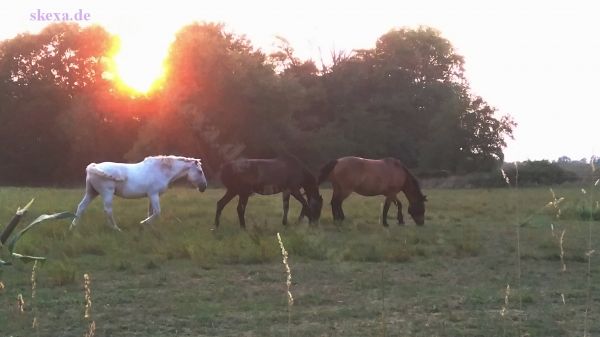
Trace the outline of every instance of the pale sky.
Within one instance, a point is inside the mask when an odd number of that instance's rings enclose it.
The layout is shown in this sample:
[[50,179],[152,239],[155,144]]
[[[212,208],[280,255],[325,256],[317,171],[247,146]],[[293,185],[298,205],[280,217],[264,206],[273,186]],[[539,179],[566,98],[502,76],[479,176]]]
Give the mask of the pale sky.
[[[532,1],[519,0],[485,1],[462,0],[394,1],[372,0],[368,1],[316,0],[286,2],[282,0],[252,1],[160,1],[150,5],[143,2],[75,1],[49,1],[0,2],[0,39],[6,39],[24,31],[36,32],[49,23],[30,21],[30,14],[38,9],[47,12],[75,12],[79,10],[90,13],[90,23],[104,25],[110,32],[130,37],[122,41],[145,41],[163,51],[176,30],[193,21],[223,22],[231,32],[246,35],[255,46],[267,51],[272,50],[276,35],[288,38],[300,58],[319,59],[319,50],[326,57],[332,49],[348,50],[374,47],[377,38],[393,28],[426,25],[438,29],[465,58],[467,78],[474,93],[481,96],[502,114],[510,114],[519,124],[515,131],[515,140],[510,142],[505,152],[507,161],[531,159],[556,159],[563,154],[578,159],[600,153],[600,145],[595,145],[595,134],[600,124],[600,109],[596,100],[597,82],[600,78],[600,20],[598,16],[600,6],[591,1],[574,0]],[[159,37],[153,43],[149,36]]]

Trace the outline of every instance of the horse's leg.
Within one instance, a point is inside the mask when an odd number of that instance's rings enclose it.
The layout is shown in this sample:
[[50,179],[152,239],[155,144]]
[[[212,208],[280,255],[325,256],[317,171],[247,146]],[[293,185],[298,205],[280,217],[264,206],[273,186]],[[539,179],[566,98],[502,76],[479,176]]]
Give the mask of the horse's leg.
[[114,195],[114,188],[112,188],[105,190],[101,195],[103,199],[104,209],[104,210],[109,221],[112,226],[112,228],[121,231],[121,230],[117,225],[113,215],[112,203]]
[[246,228],[244,215],[245,217],[245,211],[249,196],[249,194],[245,193],[240,193],[238,202],[237,211],[240,224],[240,226],[244,229]]
[[159,195],[160,194],[156,193],[154,194],[150,194],[149,197],[150,203],[150,207],[153,211],[151,215],[145,219],[140,222],[140,224],[150,224],[160,215],[161,211],[160,206]]
[[288,221],[287,220],[289,208],[290,193],[291,192],[286,190],[282,192],[283,210],[283,217],[282,221],[283,225],[287,225]]
[[333,220],[337,222],[342,220],[341,217],[340,213],[341,203],[338,196],[336,194],[334,189],[334,192],[331,201],[331,206],[333,218]]
[[402,205],[400,201],[397,197],[395,195],[393,200],[396,205],[398,210],[397,215],[398,224],[400,225],[404,225],[404,223],[402,211]]
[[217,206],[214,224],[215,229],[219,226],[220,220],[220,216],[223,209],[237,194],[237,193],[227,190],[225,195],[217,202]]
[[298,219],[298,222],[302,219],[305,214],[308,218],[310,223],[312,220],[309,215],[308,210],[309,212],[309,208],[307,200],[305,200],[300,191],[301,190],[292,190],[291,193],[293,197],[301,203],[302,207],[301,212]]
[[343,220],[345,219],[345,215],[342,206],[343,201],[353,192],[349,191],[346,191],[345,193],[341,195],[339,203],[339,211],[341,218],[341,220]]
[[85,210],[93,199],[98,196],[98,192],[87,182],[86,185],[86,192],[83,199],[81,201],[78,206],[76,213],[76,215],[71,224],[70,229],[70,230],[75,226],[76,226],[80,218]]
[[382,216],[382,222],[383,226],[388,227],[387,218],[388,213],[392,200],[390,197],[386,197],[383,207]]
[[334,188],[334,190],[331,203],[332,207],[332,211],[334,216],[334,220],[339,221],[344,221],[345,217],[342,206],[343,201],[350,195],[351,191],[344,191],[338,188]]
[[148,210],[147,217],[150,217],[153,213],[154,212],[151,201],[149,199],[148,206]]

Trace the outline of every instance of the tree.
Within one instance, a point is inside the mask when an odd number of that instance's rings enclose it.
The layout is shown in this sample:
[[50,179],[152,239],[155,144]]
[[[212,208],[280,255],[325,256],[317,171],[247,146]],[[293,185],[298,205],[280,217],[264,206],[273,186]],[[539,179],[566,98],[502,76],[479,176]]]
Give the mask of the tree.
[[470,171],[490,169],[503,162],[504,158],[502,149],[506,146],[505,137],[512,137],[512,130],[516,123],[508,116],[502,116],[497,119],[495,115],[496,109],[490,106],[480,97],[471,100],[469,107],[465,110],[461,117],[461,126],[464,132],[465,137],[465,141],[461,150],[464,154],[464,158],[469,165],[465,168]]
[[504,139],[511,136],[514,123],[508,116],[495,117],[495,108],[489,106],[481,97],[472,97],[464,73],[464,61],[462,56],[456,54],[449,41],[441,37],[438,31],[424,26],[415,30],[405,29],[392,30],[379,38],[374,49],[356,51],[352,56],[337,63],[323,76],[330,110],[326,113],[353,144],[361,144],[364,149],[357,152],[370,156],[379,156],[383,154],[400,158],[409,166],[418,166],[425,169],[444,169],[452,171],[470,171],[490,168],[503,159],[502,148],[506,145]]
[[52,171],[60,168],[64,159],[68,157],[64,150],[68,140],[68,135],[61,132],[57,125],[57,118],[68,106],[75,94],[82,91],[101,79],[100,56],[108,40],[108,34],[98,27],[91,27],[84,29],[72,24],[56,24],[49,26],[38,34],[22,34],[12,39],[4,41],[0,44],[0,120],[0,141],[3,145],[0,151],[0,155],[3,159],[0,165],[0,179],[21,183],[35,183],[53,180],[58,172]]
[[41,183],[80,180],[86,164],[93,161],[136,161],[148,155],[166,153],[202,157],[206,165],[216,170],[221,163],[239,156],[270,157],[282,154],[294,154],[314,169],[330,159],[345,155],[400,158],[410,167],[458,172],[490,169],[503,159],[502,149],[516,124],[507,116],[501,116],[482,98],[472,94],[464,74],[464,60],[438,31],[425,27],[393,30],[381,36],[372,49],[333,53],[333,64],[318,68],[314,61],[299,59],[290,43],[280,38],[279,50],[268,56],[253,47],[247,39],[227,31],[223,25],[196,22],[181,29],[170,49],[166,79],[161,90],[148,97],[130,97],[103,75],[109,64],[107,58],[114,45],[114,37],[99,27],[82,28],[73,24],[52,24],[38,34],[23,34],[0,43],[0,170],[0,183]]
[[572,161],[570,157],[566,156],[562,156],[558,158],[558,163],[570,163]]
[[222,160],[223,148],[238,148],[243,144],[245,156],[262,157],[274,155],[293,138],[294,133],[290,121],[294,91],[289,88],[290,83],[279,78],[263,53],[254,49],[246,39],[226,32],[222,25],[196,23],[185,27],[179,31],[171,48],[168,61],[169,67],[161,109],[149,120],[130,155],[137,156],[158,149],[174,153],[204,156],[216,168]]

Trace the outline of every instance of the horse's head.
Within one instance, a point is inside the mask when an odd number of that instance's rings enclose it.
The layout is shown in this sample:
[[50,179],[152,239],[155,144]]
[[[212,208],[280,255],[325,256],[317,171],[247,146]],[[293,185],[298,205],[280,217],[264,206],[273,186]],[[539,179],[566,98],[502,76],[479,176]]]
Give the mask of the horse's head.
[[316,193],[315,195],[308,195],[308,200],[309,212],[308,216],[311,223],[317,222],[319,219],[321,214],[323,202],[323,198],[320,194]]
[[417,225],[424,225],[425,219],[425,201],[427,201],[427,197],[423,195],[423,196],[409,203],[408,212],[411,216]]
[[323,203],[323,199],[319,192],[319,188],[317,180],[310,172],[306,171],[304,173],[304,179],[302,183],[302,187],[304,188],[308,205],[308,214],[307,214],[310,223],[314,223],[318,221],[320,217]]
[[192,164],[188,170],[187,177],[188,181],[189,181],[201,192],[205,191],[207,184],[206,178],[203,172],[201,162],[200,160],[195,160]]

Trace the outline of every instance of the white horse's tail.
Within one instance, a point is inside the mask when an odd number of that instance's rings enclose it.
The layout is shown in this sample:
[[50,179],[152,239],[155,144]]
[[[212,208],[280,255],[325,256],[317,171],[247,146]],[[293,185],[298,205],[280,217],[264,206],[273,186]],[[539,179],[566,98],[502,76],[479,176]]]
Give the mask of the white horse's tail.
[[126,177],[116,174],[111,174],[106,172],[99,168],[98,168],[96,163],[90,163],[86,168],[86,172],[89,174],[94,174],[101,177],[112,180],[117,181],[125,181]]

